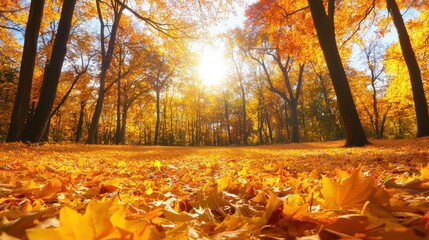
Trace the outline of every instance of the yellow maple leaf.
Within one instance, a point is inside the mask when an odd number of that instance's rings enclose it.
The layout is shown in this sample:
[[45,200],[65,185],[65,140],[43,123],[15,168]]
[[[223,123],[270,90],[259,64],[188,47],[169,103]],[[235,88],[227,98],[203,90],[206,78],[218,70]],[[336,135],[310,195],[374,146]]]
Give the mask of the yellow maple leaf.
[[426,167],[423,167],[420,169],[421,177],[426,180],[429,180],[429,162]]
[[124,207],[115,212],[110,218],[111,223],[116,227],[117,227],[128,232],[130,232],[137,235],[143,233],[144,229],[149,225],[149,221],[145,218],[141,218],[128,220],[126,219],[128,210],[129,209]]
[[216,180],[218,187],[219,191],[223,191],[229,187],[231,183],[231,179],[232,180],[230,176],[225,176],[221,178]]
[[158,160],[157,160],[153,162],[153,166],[158,168],[159,169],[160,169],[162,165],[160,161]]
[[117,167],[126,167],[127,165],[128,164],[124,161],[122,160],[117,163]]
[[[362,178],[362,173],[361,166],[351,174],[349,178],[343,179],[338,182],[323,176],[322,179],[322,187],[321,192],[325,200],[324,205],[326,208],[333,209],[341,209],[360,208],[368,201],[374,196],[378,198],[384,194],[380,194],[380,190],[375,187],[375,181],[373,177],[367,178]],[[375,201],[380,199],[374,199]]]
[[118,196],[104,201],[100,201],[94,200],[89,202],[84,215],[80,214],[75,210],[68,207],[63,207],[60,211],[60,228],[40,229],[36,228],[27,230],[27,235],[30,240],[49,239],[74,239],[78,240],[83,239],[95,239],[103,236],[107,236],[110,232],[114,230],[110,218],[118,208]]
[[350,177],[350,174],[348,172],[344,171],[337,167],[336,169],[335,167],[335,171],[337,178],[342,179],[342,178],[346,178]]
[[61,180],[53,178],[55,179],[50,179],[44,187],[39,190],[41,191],[36,192],[36,197],[40,198],[49,196],[58,192],[62,190],[62,185]]
[[309,206],[302,197],[298,194],[292,194],[288,196],[286,200],[283,204],[283,208],[282,213],[284,218],[303,219],[311,214],[308,212]]
[[280,206],[282,206],[283,203],[272,191],[268,190],[269,192],[269,199],[266,206],[265,211],[262,218],[266,222],[268,222],[272,215],[275,211],[279,210]]
[[238,173],[239,176],[246,176],[248,171],[248,167],[243,167],[242,170],[241,169]]

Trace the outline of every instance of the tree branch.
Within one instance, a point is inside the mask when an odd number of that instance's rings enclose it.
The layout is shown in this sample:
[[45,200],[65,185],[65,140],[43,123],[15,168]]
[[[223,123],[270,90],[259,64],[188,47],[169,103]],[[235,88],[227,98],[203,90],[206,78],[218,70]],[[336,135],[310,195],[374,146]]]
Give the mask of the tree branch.
[[[145,22],[150,26],[156,30],[167,36],[171,38],[177,39],[186,37],[190,38],[190,36],[188,35],[173,24],[164,23],[160,23],[153,20],[147,17],[144,17],[124,3],[119,0],[113,0],[117,3],[129,11],[136,17],[141,20]],[[184,35],[185,36],[175,36],[169,33],[171,31],[177,31]]]

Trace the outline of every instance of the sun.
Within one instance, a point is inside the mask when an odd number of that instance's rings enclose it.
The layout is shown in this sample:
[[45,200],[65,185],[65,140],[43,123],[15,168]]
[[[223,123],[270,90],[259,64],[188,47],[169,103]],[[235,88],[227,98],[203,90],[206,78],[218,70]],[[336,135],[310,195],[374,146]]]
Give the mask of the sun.
[[219,85],[224,78],[226,74],[227,70],[227,66],[225,60],[223,56],[223,51],[220,49],[208,48],[204,48],[201,53],[198,69],[199,75],[204,85],[210,86]]

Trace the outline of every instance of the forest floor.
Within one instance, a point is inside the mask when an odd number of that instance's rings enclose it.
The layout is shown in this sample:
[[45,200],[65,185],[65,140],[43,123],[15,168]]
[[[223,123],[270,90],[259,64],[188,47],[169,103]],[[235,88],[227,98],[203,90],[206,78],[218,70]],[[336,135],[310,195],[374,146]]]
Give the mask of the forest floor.
[[371,145],[360,148],[342,148],[343,141],[263,146],[235,147],[172,147],[150,146],[116,146],[57,144],[34,145],[16,144],[0,144],[0,239],[209,239],[429,239],[429,137],[415,140],[373,140]]

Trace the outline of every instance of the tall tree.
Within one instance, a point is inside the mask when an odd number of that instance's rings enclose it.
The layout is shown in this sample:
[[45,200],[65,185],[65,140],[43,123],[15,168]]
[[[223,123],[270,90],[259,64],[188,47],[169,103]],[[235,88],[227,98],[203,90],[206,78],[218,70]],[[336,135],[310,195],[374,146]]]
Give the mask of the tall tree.
[[381,107],[380,109],[381,102],[379,98],[381,90],[379,89],[382,81],[383,73],[384,75],[385,66],[381,64],[382,59],[376,56],[383,56],[379,52],[385,50],[378,41],[373,41],[367,45],[363,50],[370,75],[370,84],[372,92],[371,96],[372,100],[372,113],[365,105],[365,103],[362,104],[370,117],[370,121],[376,138],[379,139],[383,138],[384,134],[385,124],[387,119],[387,115],[390,109],[390,106],[387,106],[383,114]]
[[401,48],[408,70],[410,78],[413,95],[414,104],[417,122],[417,137],[429,136],[429,117],[427,103],[424,90],[423,85],[420,68],[416,59],[416,57],[410,41],[410,39],[401,14],[398,6],[395,0],[386,0],[387,8],[393,19],[393,21],[397,31]]
[[334,22],[335,0],[329,0],[328,14],[327,14],[322,0],[308,0],[309,5],[314,25],[316,30],[320,45],[322,49],[331,78],[337,98],[337,101],[346,138],[345,147],[363,146],[369,143],[367,139],[360,121],[352,96],[340,55],[337,47],[334,26]]
[[110,83],[106,88],[106,83],[107,73],[110,68],[111,62],[112,62],[118,29],[121,17],[125,7],[124,3],[122,2],[111,0],[111,5],[113,12],[113,22],[110,28],[110,34],[107,46],[107,50],[105,43],[106,33],[105,35],[106,25],[101,8],[101,0],[96,0],[97,11],[98,15],[98,19],[100,23],[101,59],[101,70],[100,74],[98,96],[96,106],[93,115],[90,127],[88,134],[87,143],[90,144],[94,144],[98,142],[98,133],[99,123],[104,102],[106,92],[114,85]]
[[232,48],[231,50],[227,50],[231,56],[232,61],[238,78],[238,83],[240,90],[241,105],[242,119],[242,124],[243,140],[243,144],[246,145],[248,144],[248,139],[247,118],[246,103],[247,105],[246,98],[246,93],[244,83],[242,68],[243,68],[241,64],[239,67],[238,61],[235,59],[234,55],[234,51]]
[[37,51],[37,47],[39,32],[43,15],[44,4],[45,0],[31,0],[30,11],[28,18],[24,41],[24,47],[21,62],[18,87],[12,112],[10,124],[7,138],[7,142],[19,141],[24,131],[25,123],[30,104],[30,98],[35,62]]
[[62,67],[67,50],[67,44],[71,26],[76,0],[64,0],[61,12],[61,16],[59,21],[58,28],[54,42],[52,53],[50,58],[51,60],[46,68],[40,93],[39,101],[35,110],[34,116],[26,126],[24,135],[27,141],[34,142],[40,141],[50,118],[50,115],[55,98]]

